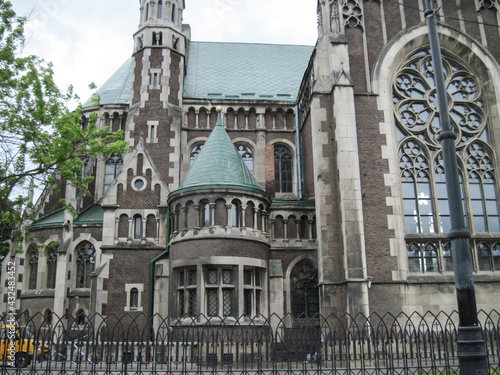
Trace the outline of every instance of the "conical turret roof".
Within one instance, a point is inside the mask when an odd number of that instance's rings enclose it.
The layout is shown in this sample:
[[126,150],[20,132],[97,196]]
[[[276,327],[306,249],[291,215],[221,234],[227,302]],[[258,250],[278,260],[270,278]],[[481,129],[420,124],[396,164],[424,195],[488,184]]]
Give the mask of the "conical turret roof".
[[256,180],[244,162],[241,156],[235,147],[222,124],[220,109],[218,108],[218,115],[217,122],[209,137],[177,190],[170,195],[176,195],[185,191],[197,189],[216,188],[229,188],[265,193]]

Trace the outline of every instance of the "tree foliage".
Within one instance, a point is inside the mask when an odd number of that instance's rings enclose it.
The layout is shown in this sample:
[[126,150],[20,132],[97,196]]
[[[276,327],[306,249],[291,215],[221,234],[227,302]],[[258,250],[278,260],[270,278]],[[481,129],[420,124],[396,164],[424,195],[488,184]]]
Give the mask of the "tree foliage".
[[89,157],[99,155],[103,156],[115,153],[123,153],[128,149],[121,132],[111,133],[109,127],[98,127],[95,113],[83,127],[81,123],[82,113],[81,103],[73,112],[68,109],[68,102],[76,98],[70,87],[66,93],[62,93],[55,83],[51,64],[36,56],[23,56],[25,17],[17,17],[9,1],[0,0],[0,200],[0,247],[6,249],[6,244],[21,240],[23,234],[20,229],[23,217],[20,209],[26,205],[28,192],[27,185],[33,183],[39,188],[55,183],[60,178],[72,184],[81,192],[88,193],[88,184],[93,177],[82,178],[82,165]]

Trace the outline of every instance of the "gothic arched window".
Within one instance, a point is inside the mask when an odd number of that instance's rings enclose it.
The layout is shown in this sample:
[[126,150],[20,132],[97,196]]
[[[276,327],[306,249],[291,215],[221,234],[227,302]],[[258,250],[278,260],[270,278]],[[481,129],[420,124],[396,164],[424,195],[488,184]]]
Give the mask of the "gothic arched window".
[[249,170],[253,175],[253,165],[254,161],[253,153],[251,148],[243,144],[237,144],[235,146],[240,155],[241,155],[242,159]]
[[105,167],[104,190],[105,193],[108,190],[113,181],[120,172],[123,166],[123,159],[122,155],[116,154],[112,154],[106,161]]
[[86,315],[84,310],[82,309],[81,309],[77,311],[76,316],[76,323],[79,325],[85,325],[86,321]]
[[290,277],[291,281],[291,289],[292,313],[295,318],[315,318],[319,313],[319,300],[318,277],[318,272],[312,261],[305,259],[301,261],[292,269]]
[[86,242],[78,249],[76,254],[77,256],[76,262],[77,266],[76,287],[79,288],[90,288],[90,277],[95,268],[95,250],[94,246],[90,242]]
[[275,172],[275,192],[280,193],[288,193],[292,192],[292,175],[293,177],[292,169],[293,161],[292,154],[288,147],[284,145],[276,145],[274,148]]
[[[452,270],[451,253],[445,234],[450,231],[451,225],[441,148],[437,136],[441,133],[432,59],[427,49],[412,54],[397,72],[393,85],[393,100],[399,151],[399,160],[406,233],[433,234],[434,238],[418,244],[411,240],[407,241],[410,271],[420,272]],[[481,83],[466,66],[456,59],[444,54],[443,63],[450,115],[451,126],[457,135],[456,145],[465,219],[473,235],[472,241],[479,270],[484,269],[491,269],[492,257],[488,255],[484,242],[474,240],[477,233],[486,232],[500,232],[498,208],[497,187],[494,152],[488,143],[488,113]],[[444,264],[444,269],[440,270],[437,264]],[[442,256],[443,262],[437,262]]]
[[192,149],[190,155],[190,165],[192,165],[198,155],[201,151],[203,147],[204,144],[196,144]]
[[53,242],[47,246],[47,254],[46,252],[47,259],[47,285],[46,283],[47,288],[51,289],[55,288],[56,281],[57,261],[58,256],[57,249],[58,251],[58,246],[57,242]]
[[241,203],[236,200],[232,202],[231,209],[232,226],[235,227],[240,227],[242,223],[241,222],[242,216]]
[[130,291],[130,307],[133,308],[137,308],[138,306],[139,297],[139,293],[137,288],[132,288]]
[[38,251],[36,247],[32,247],[29,252],[29,283],[28,288],[31,289],[36,289],[37,285],[38,262]]
[[201,227],[209,227],[210,225],[210,205],[208,201],[203,201],[200,206],[200,217]]

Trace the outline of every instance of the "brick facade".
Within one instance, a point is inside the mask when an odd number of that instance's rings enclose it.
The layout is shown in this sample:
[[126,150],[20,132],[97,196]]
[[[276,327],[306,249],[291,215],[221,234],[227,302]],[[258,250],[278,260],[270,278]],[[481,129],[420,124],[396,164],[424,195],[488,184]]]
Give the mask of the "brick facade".
[[[79,213],[94,204],[102,206],[104,213],[92,223],[73,225],[73,219],[66,214],[61,221],[32,229],[33,240],[24,244],[44,246],[55,240],[60,246],[57,281],[63,283],[54,290],[27,291],[28,260],[18,255],[19,310],[65,313],[79,310],[121,314],[126,311],[150,313],[150,306],[162,313],[178,312],[190,306],[186,295],[196,289],[198,309],[208,309],[209,288],[217,288],[205,273],[190,285],[181,285],[180,271],[236,267],[240,273],[233,290],[251,288],[262,293],[261,305],[263,313],[288,313],[293,305],[291,288],[294,269],[304,259],[311,260],[317,272],[316,286],[322,314],[454,310],[453,272],[443,271],[444,255],[440,253],[437,263],[441,271],[419,272],[410,269],[407,244],[446,240],[444,235],[406,232],[398,147],[403,135],[396,128],[393,88],[397,71],[413,53],[428,49],[428,39],[421,1],[409,0],[402,5],[392,1],[357,1],[319,2],[319,37],[308,65],[299,73],[304,77],[295,100],[254,98],[243,90],[234,96],[210,92],[211,98],[184,97],[189,57],[189,36],[182,26],[169,20],[142,20],[134,40],[130,102],[107,104],[97,111],[103,122],[116,130],[122,127],[131,152],[123,157],[122,170],[105,189],[106,166],[103,160],[93,160],[90,170],[95,179],[90,187],[91,195],[78,202],[71,187],[61,183],[58,189],[48,190],[35,210],[38,221],[61,208],[60,198],[72,198]],[[460,7],[446,1],[438,11],[442,50],[471,71],[485,98],[479,111],[490,125],[481,139],[496,155],[500,155],[499,109],[500,45],[497,14],[492,2],[459,1]],[[262,191],[225,185],[193,188],[176,196],[176,192],[190,168],[192,148],[206,142],[217,122],[217,105],[222,108],[223,125],[232,142],[245,145],[252,151],[253,175]],[[490,309],[498,296],[499,270],[482,271],[475,256],[475,272],[479,308]],[[85,241],[96,248],[93,289],[76,287],[76,248]],[[284,145],[291,151],[293,192],[276,192],[275,146]],[[140,287],[142,310],[128,305],[127,292]],[[260,285],[240,283],[249,274],[264,275]],[[497,156],[491,159],[495,182],[500,181]],[[152,42],[152,32],[164,34],[162,46]],[[295,116],[299,117],[300,156],[296,142]],[[484,234],[480,241],[498,241],[497,232]],[[46,258],[40,257],[39,277],[46,275]],[[342,5],[336,13],[326,3]],[[302,181],[296,169],[299,159]],[[243,305],[233,311],[243,312]]]

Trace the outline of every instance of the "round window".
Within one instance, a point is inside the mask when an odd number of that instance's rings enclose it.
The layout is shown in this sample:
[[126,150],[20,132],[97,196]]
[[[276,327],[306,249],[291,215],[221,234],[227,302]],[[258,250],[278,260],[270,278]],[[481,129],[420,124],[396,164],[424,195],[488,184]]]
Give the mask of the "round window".
[[146,183],[144,179],[142,178],[135,178],[132,182],[132,186],[134,189],[135,190],[139,191],[144,189],[146,185]]

